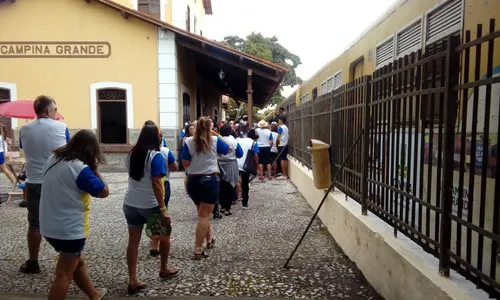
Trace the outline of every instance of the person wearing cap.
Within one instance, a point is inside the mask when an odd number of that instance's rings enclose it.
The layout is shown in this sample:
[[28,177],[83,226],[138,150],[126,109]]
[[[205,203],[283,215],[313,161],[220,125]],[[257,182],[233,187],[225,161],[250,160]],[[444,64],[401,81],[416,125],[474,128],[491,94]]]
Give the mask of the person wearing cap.
[[261,120],[257,125],[257,132],[259,137],[257,141],[259,148],[259,161],[258,172],[259,180],[264,181],[264,166],[267,171],[268,180],[272,180],[271,171],[271,163],[270,165],[271,154],[270,150],[273,145],[273,137],[271,132],[268,128],[268,124],[265,120]]

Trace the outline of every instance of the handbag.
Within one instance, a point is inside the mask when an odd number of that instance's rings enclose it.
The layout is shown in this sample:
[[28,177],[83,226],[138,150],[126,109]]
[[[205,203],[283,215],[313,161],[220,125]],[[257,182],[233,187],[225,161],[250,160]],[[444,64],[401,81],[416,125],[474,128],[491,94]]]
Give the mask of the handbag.
[[253,151],[256,142],[255,141],[252,145],[251,150],[250,148],[247,152],[247,155],[243,166],[243,170],[252,175],[256,175],[257,173],[257,167],[255,163],[254,156],[255,155],[254,150]]

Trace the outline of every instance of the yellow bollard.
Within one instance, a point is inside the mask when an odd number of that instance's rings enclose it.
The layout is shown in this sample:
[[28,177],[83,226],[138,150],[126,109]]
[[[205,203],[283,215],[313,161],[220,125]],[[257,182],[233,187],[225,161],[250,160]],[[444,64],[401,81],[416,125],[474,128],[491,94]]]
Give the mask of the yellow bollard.
[[328,189],[331,184],[331,171],[330,158],[329,151],[330,145],[323,142],[315,139],[311,139],[307,148],[307,150],[311,152],[312,156],[312,168],[313,172],[314,184],[317,189]]

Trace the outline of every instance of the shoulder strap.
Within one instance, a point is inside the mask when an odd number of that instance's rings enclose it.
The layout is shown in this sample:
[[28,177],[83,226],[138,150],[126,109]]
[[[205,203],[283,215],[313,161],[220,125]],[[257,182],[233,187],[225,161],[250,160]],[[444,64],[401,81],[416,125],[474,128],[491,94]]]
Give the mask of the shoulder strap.
[[46,175],[49,170],[57,164],[62,161],[62,158],[60,159],[53,164],[45,171],[44,176]]

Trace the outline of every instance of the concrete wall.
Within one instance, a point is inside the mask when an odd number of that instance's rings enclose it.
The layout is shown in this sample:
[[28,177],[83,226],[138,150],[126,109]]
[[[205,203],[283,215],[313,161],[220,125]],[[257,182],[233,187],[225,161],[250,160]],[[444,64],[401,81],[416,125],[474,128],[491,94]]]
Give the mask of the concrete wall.
[[[372,286],[384,297],[389,300],[467,299],[489,299],[485,292],[476,289],[474,285],[453,270],[449,279],[439,276],[437,259],[426,253],[418,246],[401,233],[394,237],[392,228],[370,212],[368,216],[362,216],[360,204],[351,199],[346,199],[346,195],[340,192],[331,192],[318,215],[336,241],[345,253],[357,266]],[[313,209],[317,208],[324,194],[323,190],[318,190],[314,187],[312,171],[308,169],[292,158],[290,164],[290,178],[303,196]]]

